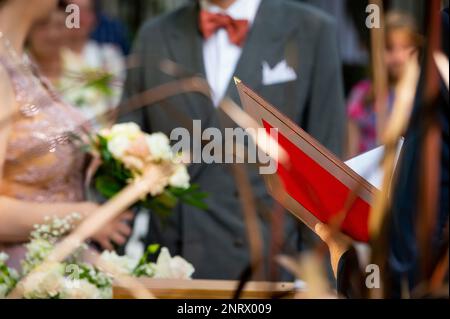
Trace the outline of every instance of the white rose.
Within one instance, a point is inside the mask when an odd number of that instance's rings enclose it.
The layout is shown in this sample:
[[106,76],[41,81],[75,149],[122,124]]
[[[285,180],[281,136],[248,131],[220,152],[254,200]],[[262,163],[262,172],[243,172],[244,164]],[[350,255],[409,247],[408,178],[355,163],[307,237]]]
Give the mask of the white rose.
[[162,248],[157,260],[156,264],[154,264],[154,269],[155,273],[154,276],[156,278],[169,278],[170,276],[170,264],[171,256],[169,250],[166,248]]
[[118,256],[115,252],[109,251],[104,251],[101,256],[101,260],[108,264],[114,265],[116,269],[122,274],[127,274],[127,275],[131,274],[134,270],[138,263],[138,261],[127,256]]
[[63,272],[64,274],[64,268],[62,264],[56,263],[51,264],[37,267],[35,271],[28,276],[22,284],[23,285],[24,297],[27,299],[44,299],[57,297],[61,291],[63,287],[64,281]]
[[124,136],[130,139],[134,139],[138,137],[138,136],[142,134],[142,132],[140,128],[136,123],[130,122],[129,123],[125,123],[117,124],[111,127],[109,131],[109,136],[104,136],[107,138],[113,138],[117,136]]
[[60,297],[62,299],[103,299],[101,291],[96,286],[85,280],[72,280],[64,277],[63,288]]
[[190,279],[195,270],[193,266],[184,259],[179,256],[172,258],[167,248],[162,248],[161,252],[159,256],[155,265],[155,274],[154,278],[167,279]]
[[147,145],[149,149],[153,160],[157,161],[162,160],[172,160],[173,156],[172,150],[170,145],[170,141],[166,135],[162,133],[154,133],[156,134],[146,135],[146,139]]
[[113,137],[108,141],[108,149],[114,157],[115,158],[119,160],[122,160],[127,150],[130,146],[131,145],[131,141],[127,136],[123,136],[120,135]]
[[190,187],[190,177],[186,166],[182,164],[178,164],[180,165],[177,165],[173,174],[170,178],[169,181],[169,185],[174,187],[186,189]]
[[122,160],[125,155],[127,150],[131,147],[132,143],[141,137],[143,134],[140,128],[137,124],[129,122],[131,123],[116,124],[111,129],[101,131],[100,134],[108,140],[108,149],[117,160]]
[[193,265],[188,262],[183,258],[179,256],[176,256],[171,259],[170,266],[173,280],[174,279],[191,279],[194,272],[195,272],[195,267],[194,269]]

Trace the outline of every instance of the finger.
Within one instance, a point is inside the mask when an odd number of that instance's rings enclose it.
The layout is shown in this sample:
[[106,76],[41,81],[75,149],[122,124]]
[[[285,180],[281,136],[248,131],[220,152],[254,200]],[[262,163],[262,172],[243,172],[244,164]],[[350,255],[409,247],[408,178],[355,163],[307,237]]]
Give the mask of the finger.
[[125,213],[121,215],[120,214],[119,220],[127,222],[128,221],[132,221],[134,217],[134,213],[132,212],[127,212]]
[[113,245],[111,243],[108,239],[103,239],[99,240],[99,243],[101,247],[105,250],[113,251],[114,249]]
[[122,223],[118,223],[117,227],[117,231],[121,233],[123,235],[127,237],[131,235],[132,231],[131,227],[129,225]]
[[315,227],[315,231],[316,233],[321,239],[323,241],[326,243],[328,243],[331,235],[329,227],[321,223],[317,223]]
[[119,233],[114,233],[110,236],[110,240],[114,242],[115,244],[120,245],[124,245],[126,243],[127,239],[127,238]]

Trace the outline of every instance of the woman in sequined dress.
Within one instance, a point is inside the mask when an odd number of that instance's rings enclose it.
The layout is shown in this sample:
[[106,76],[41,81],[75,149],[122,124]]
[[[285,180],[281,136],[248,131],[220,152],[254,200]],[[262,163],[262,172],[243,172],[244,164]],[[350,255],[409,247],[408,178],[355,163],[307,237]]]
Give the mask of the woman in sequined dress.
[[[76,211],[85,217],[95,210],[98,205],[84,200],[83,186],[85,157],[77,147],[65,139],[66,132],[76,130],[83,122],[83,117],[76,109],[62,102],[52,90],[47,81],[39,76],[31,63],[23,55],[25,39],[32,25],[47,16],[57,6],[57,0],[0,0],[0,251],[5,251],[11,256],[10,265],[19,269],[19,262],[23,256],[22,243],[26,241],[35,224],[42,224],[47,216],[66,216]],[[107,249],[112,249],[112,243],[123,244],[131,230],[125,222],[132,218],[127,212],[109,225],[93,238]]]

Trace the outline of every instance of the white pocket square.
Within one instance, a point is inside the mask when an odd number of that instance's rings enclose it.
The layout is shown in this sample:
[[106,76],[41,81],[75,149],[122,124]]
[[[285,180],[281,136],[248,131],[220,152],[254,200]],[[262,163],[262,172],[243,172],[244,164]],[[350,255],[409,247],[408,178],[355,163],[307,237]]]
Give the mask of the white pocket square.
[[265,60],[263,63],[263,85],[267,85],[265,86],[294,81],[297,79],[297,75],[294,69],[288,65],[286,59],[277,64],[274,68],[271,68],[269,64]]

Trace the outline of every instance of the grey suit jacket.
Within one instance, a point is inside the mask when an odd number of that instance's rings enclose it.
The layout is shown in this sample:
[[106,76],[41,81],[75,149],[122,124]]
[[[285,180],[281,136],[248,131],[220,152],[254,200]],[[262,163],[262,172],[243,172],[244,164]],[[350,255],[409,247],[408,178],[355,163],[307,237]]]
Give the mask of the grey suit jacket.
[[[275,0],[263,0],[243,50],[235,75],[296,122],[332,151],[340,155],[344,138],[345,115],[341,72],[335,28],[332,19],[317,10],[301,4]],[[222,279],[237,279],[250,262],[243,216],[238,196],[237,186],[228,166],[224,164],[195,164],[189,168],[193,183],[197,183],[205,191],[209,193],[207,201],[209,208],[206,212],[182,205],[164,224],[154,215],[151,220],[150,230],[146,240],[147,244],[156,242],[166,246],[175,254],[180,254],[196,266],[195,278]],[[205,76],[202,52],[202,38],[198,29],[198,3],[190,2],[176,11],[150,21],[143,26],[136,41],[134,52],[140,62],[139,66],[129,71],[124,99],[150,88],[175,80],[161,71],[160,64],[164,59],[170,59],[192,73]],[[202,120],[202,127],[221,127],[224,119],[227,127],[233,127],[230,121],[213,106],[209,98],[196,94],[183,94],[171,98],[161,103],[143,108],[120,119],[122,121],[135,121],[149,132],[163,132],[169,135],[172,129],[185,125],[177,121],[180,113],[190,119]],[[262,180],[255,169],[249,167],[248,172],[253,185],[261,219],[261,227],[267,255],[270,240],[269,229],[270,209],[271,199]],[[285,59],[296,71],[298,78],[294,81],[266,86],[262,82],[262,65],[265,60],[273,67]],[[292,217],[288,216],[285,227],[286,246],[292,251],[298,250],[298,226]],[[240,103],[234,84],[230,83],[227,93],[235,102]]]

